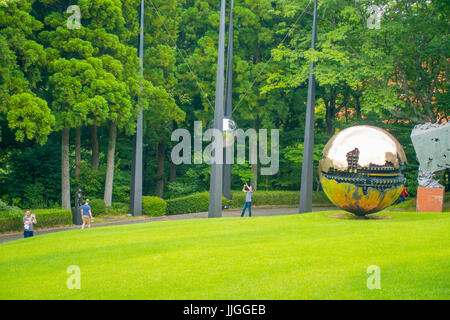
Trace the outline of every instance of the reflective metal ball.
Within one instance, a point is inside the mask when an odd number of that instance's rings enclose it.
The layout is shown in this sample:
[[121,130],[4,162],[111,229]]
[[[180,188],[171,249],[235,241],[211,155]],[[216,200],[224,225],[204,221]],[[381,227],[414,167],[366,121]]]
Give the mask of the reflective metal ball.
[[[223,147],[226,148],[234,144],[237,126],[235,122],[232,119],[228,118],[224,118],[223,121]],[[209,130],[210,129],[214,128],[214,121],[210,121],[208,125]]]
[[388,132],[380,128],[364,125],[347,128],[336,134],[326,145],[322,153],[323,159],[319,161],[319,168],[320,180],[324,190],[329,199],[338,207],[360,216],[381,211],[396,201],[401,193],[406,180],[401,172],[407,161],[403,148],[397,140]]
[[226,148],[234,144],[235,136],[235,132],[237,128],[236,124],[233,120],[228,118],[224,118],[223,121],[223,144],[224,148]]

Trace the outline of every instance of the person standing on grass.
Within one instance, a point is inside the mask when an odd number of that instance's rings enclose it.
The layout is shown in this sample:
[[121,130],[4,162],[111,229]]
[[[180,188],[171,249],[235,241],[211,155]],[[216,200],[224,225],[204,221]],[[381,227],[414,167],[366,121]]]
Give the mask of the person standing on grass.
[[88,228],[92,227],[91,226],[91,219],[93,219],[92,215],[92,211],[90,206],[89,205],[89,199],[86,199],[84,206],[83,204],[81,209],[82,215],[82,221],[83,221],[82,225],[82,229],[84,229],[86,223],[88,224]]
[[38,223],[37,222],[35,215],[36,214],[31,214],[29,209],[28,208],[25,212],[25,217],[23,217],[24,229],[24,238],[31,237],[35,236],[34,235],[34,224]]
[[[252,186],[248,186],[246,182],[242,190],[244,192],[246,192],[246,198],[245,202],[241,216],[242,217],[244,216],[246,208],[248,208],[249,213],[249,217],[251,217],[251,205],[253,190]],[[248,190],[245,189],[247,188]]]
[[409,193],[407,191],[405,186],[403,186],[403,189],[401,193],[400,199],[400,203],[404,202],[407,195],[409,196]]

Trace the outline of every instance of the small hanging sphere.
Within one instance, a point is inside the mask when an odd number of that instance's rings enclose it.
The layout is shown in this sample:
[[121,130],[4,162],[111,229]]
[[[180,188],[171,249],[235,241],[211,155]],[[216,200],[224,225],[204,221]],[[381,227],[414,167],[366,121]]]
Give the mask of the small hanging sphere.
[[[234,144],[237,127],[236,123],[230,118],[224,118],[223,121],[223,147],[226,148]],[[209,130],[214,128],[214,121],[210,121],[208,125]]]

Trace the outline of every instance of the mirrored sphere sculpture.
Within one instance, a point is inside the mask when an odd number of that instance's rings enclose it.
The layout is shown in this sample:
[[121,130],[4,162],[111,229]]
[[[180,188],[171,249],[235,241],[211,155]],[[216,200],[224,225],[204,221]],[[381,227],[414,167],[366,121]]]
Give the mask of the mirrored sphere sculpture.
[[336,134],[326,145],[322,153],[323,157],[319,162],[319,171],[321,184],[328,198],[338,207],[360,216],[381,211],[395,202],[401,194],[406,179],[401,172],[407,161],[403,148],[391,134],[384,130],[376,127],[363,125],[348,128]]
[[233,145],[235,137],[235,131],[237,128],[235,122],[231,119],[227,118],[223,118],[223,143],[225,148],[229,147],[229,146]]
[[[224,118],[223,121],[223,147],[226,148],[234,144],[235,138],[235,132],[237,128],[236,124],[232,119],[228,118]],[[214,121],[210,121],[208,125],[209,130],[210,129],[214,128]]]

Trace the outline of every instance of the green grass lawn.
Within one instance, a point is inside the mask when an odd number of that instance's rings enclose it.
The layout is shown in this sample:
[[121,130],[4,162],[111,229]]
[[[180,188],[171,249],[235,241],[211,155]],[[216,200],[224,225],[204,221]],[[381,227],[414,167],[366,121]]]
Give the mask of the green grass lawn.
[[[384,212],[392,218],[375,220],[339,219],[330,216],[337,212],[323,212],[300,215],[247,218],[231,218],[171,221],[67,231],[18,240],[0,245],[0,299],[450,299],[450,215],[445,213]],[[66,271],[69,265],[78,265],[81,270],[81,290],[69,290],[65,284],[69,276]],[[372,265],[380,266],[381,273],[381,290],[368,290],[367,285],[367,268]]]

